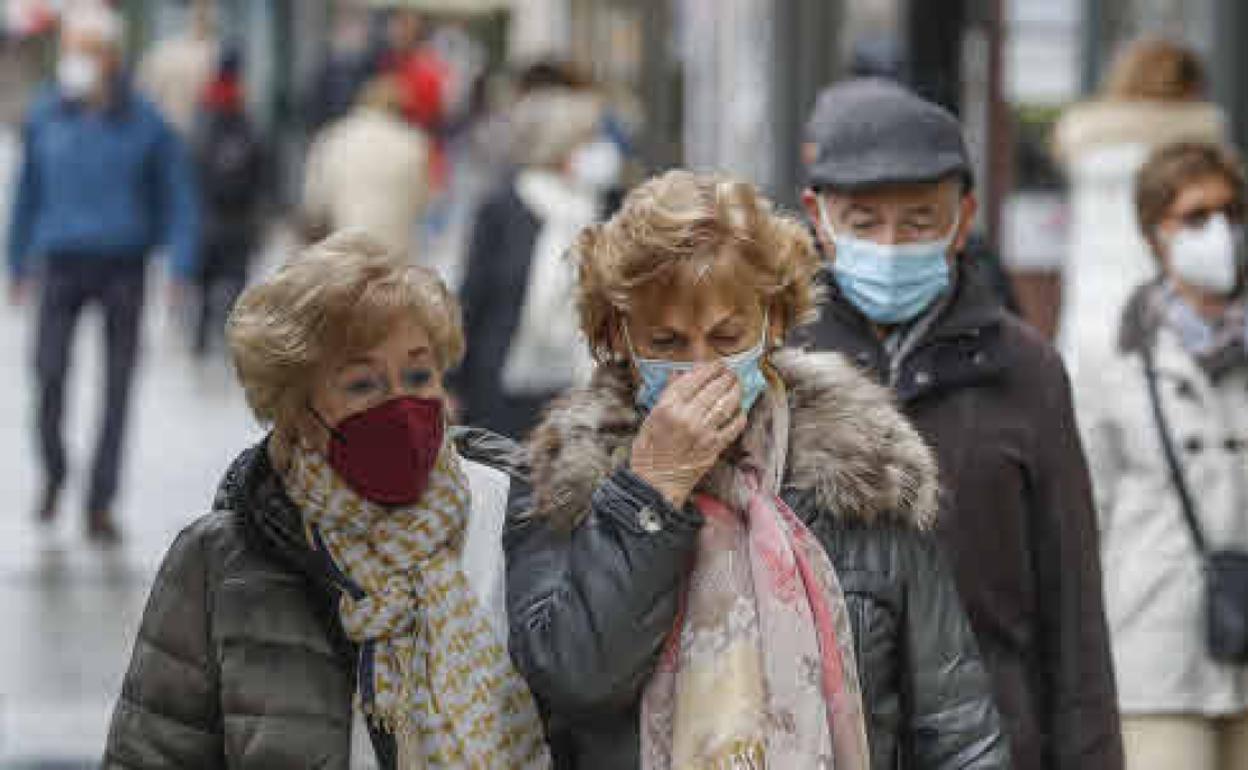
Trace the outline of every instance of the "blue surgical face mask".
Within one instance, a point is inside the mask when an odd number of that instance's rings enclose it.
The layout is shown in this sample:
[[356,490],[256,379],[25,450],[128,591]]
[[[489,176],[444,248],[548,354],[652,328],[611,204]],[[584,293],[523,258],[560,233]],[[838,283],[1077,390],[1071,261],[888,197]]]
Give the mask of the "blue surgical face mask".
[[817,203],[825,236],[834,243],[836,252],[832,272],[838,286],[847,299],[873,322],[886,325],[903,323],[914,319],[930,307],[950,287],[950,271],[946,256],[959,227],[956,219],[946,236],[938,240],[906,244],[881,244],[836,233],[832,226],[823,197],[817,197]]
[[[637,355],[625,328],[625,336],[634,362],[641,378],[641,383],[635,396],[637,405],[646,412],[652,410],[673,377],[690,371],[698,365],[692,362],[680,362],[661,359],[645,359]],[[766,351],[767,321],[764,315],[764,331],[757,345],[751,349],[720,359],[737,376],[741,389],[741,408],[747,413],[767,387],[766,380],[761,368],[762,359]]]

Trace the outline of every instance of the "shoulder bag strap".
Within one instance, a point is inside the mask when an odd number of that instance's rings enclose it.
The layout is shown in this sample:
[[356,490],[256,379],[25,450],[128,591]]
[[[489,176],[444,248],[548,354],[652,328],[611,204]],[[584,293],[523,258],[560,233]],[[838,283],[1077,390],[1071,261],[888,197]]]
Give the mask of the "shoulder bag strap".
[[1146,345],[1142,352],[1145,373],[1152,410],[1171,477],[1172,483],[1180,499],[1182,513],[1198,552],[1203,556],[1207,553],[1207,543],[1202,529],[1196,515],[1195,505],[1184,477],[1182,468],[1169,431],[1159,392],[1157,373],[1152,349]]

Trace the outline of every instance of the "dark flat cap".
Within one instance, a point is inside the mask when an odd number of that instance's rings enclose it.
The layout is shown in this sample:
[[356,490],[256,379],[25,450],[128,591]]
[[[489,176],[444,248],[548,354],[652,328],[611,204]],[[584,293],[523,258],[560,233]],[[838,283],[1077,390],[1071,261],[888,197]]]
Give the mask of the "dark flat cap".
[[969,183],[972,173],[959,122],[950,112],[888,80],[871,78],[846,81],[824,90],[819,96],[806,129],[806,140],[817,145],[815,160],[808,171],[811,186],[849,190],[891,184],[933,182],[955,174],[963,175]]

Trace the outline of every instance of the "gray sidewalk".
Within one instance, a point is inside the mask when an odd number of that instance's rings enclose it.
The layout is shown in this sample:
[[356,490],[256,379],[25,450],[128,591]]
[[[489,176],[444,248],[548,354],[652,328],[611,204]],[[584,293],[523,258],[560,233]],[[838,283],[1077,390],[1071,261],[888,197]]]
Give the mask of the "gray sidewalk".
[[111,552],[90,548],[83,538],[81,479],[96,433],[101,369],[99,320],[92,313],[80,328],[71,373],[66,435],[71,452],[71,485],[54,528],[43,530],[34,523],[33,508],[38,479],[31,428],[29,365],[30,310],[0,309],[0,377],[7,397],[0,401],[0,497],[7,509],[0,517],[0,603],[9,629],[0,635],[0,768],[84,768],[98,761],[110,715],[151,580],[168,545],[180,529],[207,510],[219,477],[236,452],[260,435],[224,363],[200,369],[189,362],[172,330],[158,286],[150,294],[148,323],[130,430],[122,497],[116,512],[127,539],[121,548]]

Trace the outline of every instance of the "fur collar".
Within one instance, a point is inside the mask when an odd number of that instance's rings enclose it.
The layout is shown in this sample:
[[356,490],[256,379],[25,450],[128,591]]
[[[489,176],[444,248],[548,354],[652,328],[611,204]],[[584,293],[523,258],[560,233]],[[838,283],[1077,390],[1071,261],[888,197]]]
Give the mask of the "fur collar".
[[1074,163],[1082,154],[1108,146],[1131,144],[1154,147],[1183,140],[1221,141],[1226,137],[1227,121],[1219,106],[1206,102],[1183,102],[1119,101],[1102,99],[1080,103],[1070,108],[1058,124],[1055,135],[1055,151],[1066,164]]
[[[785,491],[812,501],[821,514],[860,524],[895,524],[928,530],[935,522],[939,482],[934,457],[915,429],[896,410],[889,392],[860,373],[840,354],[788,351],[772,355],[773,367],[787,387],[791,418],[789,464],[785,474]],[[597,485],[617,467],[627,462],[629,448],[641,422],[633,401],[633,388],[626,368],[619,365],[601,365],[589,386],[571,391],[554,404],[529,443],[535,506],[531,515],[551,521],[561,529],[570,529],[584,516]]]

